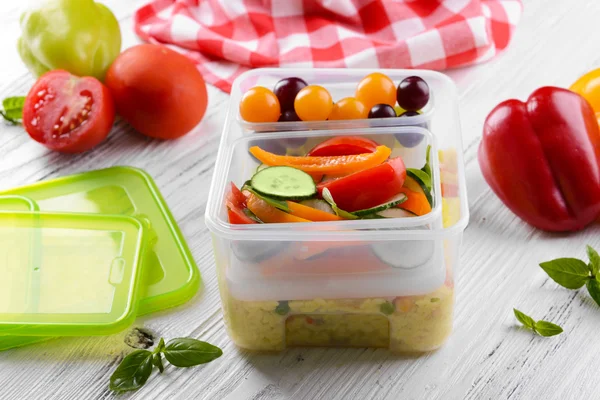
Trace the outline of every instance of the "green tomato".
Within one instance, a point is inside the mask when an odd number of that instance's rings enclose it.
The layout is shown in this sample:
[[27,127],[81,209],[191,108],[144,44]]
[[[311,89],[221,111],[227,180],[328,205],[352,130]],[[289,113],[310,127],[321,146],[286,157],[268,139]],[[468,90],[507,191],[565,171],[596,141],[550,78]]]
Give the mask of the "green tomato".
[[118,22],[113,14],[107,7],[92,0],[45,0],[36,8],[25,12],[21,17],[22,36],[18,39],[18,50],[22,60],[34,75],[39,76],[50,70],[61,69],[66,70],[77,76],[92,76],[102,80],[111,64],[120,52],[121,44],[121,35]]

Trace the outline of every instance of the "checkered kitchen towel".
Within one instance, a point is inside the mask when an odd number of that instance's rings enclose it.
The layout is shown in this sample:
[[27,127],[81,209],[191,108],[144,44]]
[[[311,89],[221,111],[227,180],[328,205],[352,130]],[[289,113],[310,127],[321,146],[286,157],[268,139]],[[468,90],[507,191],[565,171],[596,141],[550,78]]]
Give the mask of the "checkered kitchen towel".
[[413,68],[442,69],[487,61],[508,45],[522,10],[521,0],[282,0],[155,0],[135,13],[135,31],[143,39],[150,42],[172,45],[195,61],[207,82],[229,93],[234,79],[249,68],[270,66],[295,67]]

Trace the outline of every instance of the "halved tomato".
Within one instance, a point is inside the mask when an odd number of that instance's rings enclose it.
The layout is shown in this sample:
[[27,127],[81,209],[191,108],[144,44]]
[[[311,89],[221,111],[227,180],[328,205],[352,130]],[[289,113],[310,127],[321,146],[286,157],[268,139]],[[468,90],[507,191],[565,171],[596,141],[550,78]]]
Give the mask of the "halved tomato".
[[232,224],[251,224],[258,223],[244,213],[244,209],[247,208],[246,203],[246,197],[237,187],[232,181],[230,184],[230,190],[227,195],[225,200],[225,204],[227,208],[229,222]]
[[29,91],[24,104],[23,113],[23,124],[30,137],[50,149],[66,153],[79,153],[87,151],[94,147],[104,140],[111,130],[115,116],[115,107],[108,88],[95,78],[91,77],[77,77],[64,70],[55,70],[42,75]]
[[354,155],[359,154],[372,153],[376,151],[378,144],[372,140],[357,136],[349,136],[345,137],[334,137],[323,142],[314,147],[307,155],[310,156],[333,156]]

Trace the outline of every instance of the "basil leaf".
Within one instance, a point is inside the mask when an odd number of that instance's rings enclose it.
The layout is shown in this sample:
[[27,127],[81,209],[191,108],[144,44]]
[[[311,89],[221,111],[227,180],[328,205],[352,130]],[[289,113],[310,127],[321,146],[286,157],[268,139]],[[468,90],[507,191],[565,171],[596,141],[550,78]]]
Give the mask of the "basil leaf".
[[561,258],[551,261],[541,263],[540,266],[556,283],[566,288],[573,289],[578,289],[582,287],[590,277],[590,273],[588,265],[582,261],[574,258]]
[[161,338],[158,344],[153,353],[155,354],[163,352],[165,348],[165,343],[163,338]]
[[162,355],[160,352],[153,355],[152,364],[158,367],[160,373],[163,373],[164,371],[164,367],[162,359]]
[[586,286],[589,293],[593,300],[599,305],[600,305],[600,282],[599,282],[595,279],[590,279],[586,282]]
[[5,98],[2,102],[2,106],[3,110],[0,113],[4,119],[13,124],[19,124],[22,119],[23,106],[25,101],[25,97],[19,96]]
[[431,146],[429,145],[427,146],[426,155],[426,162],[424,166],[421,170],[427,174],[430,178],[431,179],[432,174],[430,162],[430,158]]
[[264,201],[270,205],[285,212],[290,212],[290,210],[288,206],[286,201],[278,200],[268,197],[265,196],[257,192],[250,186],[245,184],[242,188],[242,191],[246,190],[250,192],[260,199]]
[[412,168],[407,168],[407,171],[410,172],[420,180],[426,187],[430,192],[432,188],[432,184],[430,175],[423,171],[418,169]]
[[591,273],[595,276],[597,275],[600,269],[600,256],[597,251],[590,246],[588,244],[587,248],[587,252],[589,260],[590,261],[589,266]]
[[535,325],[535,321],[532,318],[520,311],[515,308],[513,308],[514,314],[517,320],[523,324],[526,328],[533,329]]
[[173,365],[179,367],[189,367],[209,362],[219,358],[222,354],[222,349],[205,342],[189,338],[178,338],[169,341],[164,351],[165,358]]
[[254,221],[258,223],[263,223],[263,221],[258,218],[254,213],[247,208],[244,208],[243,211],[244,214],[248,217]]
[[125,357],[110,378],[110,389],[117,392],[122,392],[136,390],[142,387],[146,382],[151,374],[153,366],[153,354],[147,350],[136,350]]
[[557,335],[563,332],[563,329],[559,326],[553,323],[546,321],[541,320],[534,323],[534,331],[541,336],[548,337]]
[[360,218],[355,215],[341,209],[337,207],[337,206],[328,188],[324,188],[322,192],[322,196],[325,201],[330,204],[336,215],[345,219],[346,219],[352,220]]

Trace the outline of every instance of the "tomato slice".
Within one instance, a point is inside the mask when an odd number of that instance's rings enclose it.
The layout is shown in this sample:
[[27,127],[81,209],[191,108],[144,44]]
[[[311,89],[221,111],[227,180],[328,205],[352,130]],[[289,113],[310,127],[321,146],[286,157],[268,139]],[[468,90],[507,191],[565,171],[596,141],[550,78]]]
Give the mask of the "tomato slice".
[[23,124],[30,137],[50,149],[66,153],[80,153],[90,150],[104,140],[111,130],[115,115],[115,107],[108,88],[95,78],[91,77],[80,78],[62,70],[55,70],[42,75],[29,91],[24,104],[23,115]]
[[401,157],[396,157],[383,164],[331,181],[325,182],[316,186],[320,195],[324,188],[328,188],[334,200],[339,208],[349,212],[366,209],[382,204],[387,200],[400,193],[406,177],[406,169]]
[[246,206],[246,202],[247,198],[246,197],[237,187],[232,181],[230,184],[230,191],[227,196],[227,201],[230,202],[237,207],[241,208],[245,208]]
[[227,208],[229,222],[232,224],[253,224],[258,223],[243,212],[246,207],[247,208],[246,202],[247,200],[246,196],[241,192],[232,181],[230,184],[230,190],[227,194],[225,201],[225,204]]
[[229,222],[232,224],[253,224],[258,223],[253,220],[244,213],[243,210],[237,207],[231,203],[227,203],[228,215]]
[[307,155],[310,156],[333,156],[354,155],[368,153],[372,153],[376,151],[378,144],[372,140],[357,136],[350,136],[346,137],[334,137],[323,142],[314,147]]

